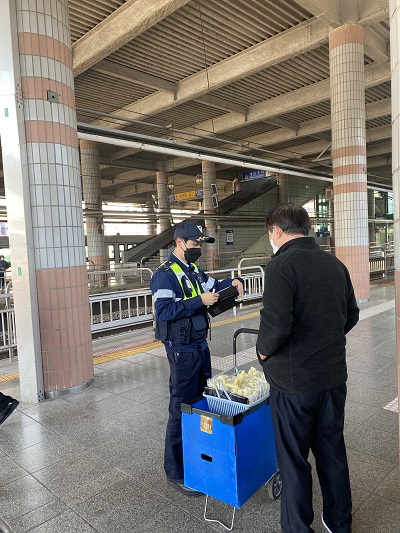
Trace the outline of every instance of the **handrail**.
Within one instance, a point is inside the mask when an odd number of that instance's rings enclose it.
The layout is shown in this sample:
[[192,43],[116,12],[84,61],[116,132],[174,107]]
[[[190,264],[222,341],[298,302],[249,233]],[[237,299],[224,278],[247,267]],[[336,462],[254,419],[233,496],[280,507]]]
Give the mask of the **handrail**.
[[131,266],[128,267],[124,267],[111,270],[88,270],[87,274],[88,276],[88,283],[89,287],[102,287],[108,285],[109,281],[114,279],[121,278],[140,277],[141,283],[143,283],[143,274],[148,272],[150,279],[154,272],[149,268],[145,267]]
[[268,261],[270,258],[270,256],[264,256],[252,257],[246,256],[241,259],[238,264],[238,268],[239,276],[242,268],[242,263],[248,260],[261,259],[265,259]]

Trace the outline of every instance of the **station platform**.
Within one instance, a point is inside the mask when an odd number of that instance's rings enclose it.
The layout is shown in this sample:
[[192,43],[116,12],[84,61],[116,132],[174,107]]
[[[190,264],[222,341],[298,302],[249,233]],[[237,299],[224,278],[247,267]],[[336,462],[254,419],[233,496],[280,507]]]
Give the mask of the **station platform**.
[[[168,412],[168,365],[164,350],[154,339],[152,327],[94,340],[95,383],[92,388],[80,394],[34,405],[23,403],[0,428],[0,516],[13,533],[87,533],[91,532],[134,533],[202,533],[225,530],[219,525],[206,523],[203,518],[205,497],[189,498],[177,492],[166,483],[163,467],[164,436]],[[371,288],[371,301],[361,306],[361,321],[348,336],[348,395],[345,432],[352,486],[354,512],[353,533],[400,533],[400,494],[397,368],[395,340],[394,284],[378,283]],[[236,317],[227,312],[213,320],[211,348],[213,366],[215,373],[232,366],[232,336],[240,327],[257,328],[259,323],[259,303],[239,311]],[[268,499],[267,487],[263,487],[236,513],[234,533],[279,533],[280,502]],[[18,364],[3,360],[0,364],[0,390],[19,399],[19,381],[12,378]],[[238,367],[246,369],[253,365],[258,368],[255,352],[255,336],[243,336],[238,339]],[[322,506],[318,483],[315,476],[314,492],[315,512],[314,529],[316,533],[324,532],[320,519]],[[208,512],[221,520],[229,520],[232,509],[212,499]]]

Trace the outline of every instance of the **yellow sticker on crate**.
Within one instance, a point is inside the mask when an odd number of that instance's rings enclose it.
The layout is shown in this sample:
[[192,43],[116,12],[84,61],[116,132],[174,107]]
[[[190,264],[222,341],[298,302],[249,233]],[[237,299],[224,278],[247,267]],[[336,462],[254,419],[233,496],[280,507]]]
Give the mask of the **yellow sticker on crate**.
[[200,430],[207,433],[212,434],[212,430],[213,420],[211,417],[206,417],[208,416],[201,415],[200,420]]

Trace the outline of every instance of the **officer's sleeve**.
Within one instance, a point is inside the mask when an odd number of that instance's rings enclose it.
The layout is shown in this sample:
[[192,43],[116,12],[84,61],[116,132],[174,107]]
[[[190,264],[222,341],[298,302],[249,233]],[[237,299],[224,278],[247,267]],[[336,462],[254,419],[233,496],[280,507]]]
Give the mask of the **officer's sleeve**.
[[[214,291],[218,292],[232,285],[232,279],[230,278],[220,281],[212,277],[207,275],[206,273],[202,271],[204,281],[202,284],[203,291]],[[243,283],[243,278],[236,278],[239,279]]]
[[159,269],[154,274],[151,281],[150,286],[153,295],[155,312],[158,319],[162,321],[169,321],[191,316],[200,310],[203,306],[200,296],[184,300],[180,296],[182,292],[174,274],[172,272]]
[[274,354],[290,335],[293,321],[293,304],[294,286],[289,276],[274,268],[272,264],[268,264],[265,273],[265,281],[263,297],[263,307],[260,312],[260,326],[257,341],[257,349],[260,354],[269,356]]

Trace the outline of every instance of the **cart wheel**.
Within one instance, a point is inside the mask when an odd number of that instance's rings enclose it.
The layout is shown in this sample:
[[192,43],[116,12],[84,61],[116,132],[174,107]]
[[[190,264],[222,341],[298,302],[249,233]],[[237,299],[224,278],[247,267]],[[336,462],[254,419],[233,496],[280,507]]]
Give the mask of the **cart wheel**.
[[279,471],[274,474],[274,475],[268,483],[267,486],[268,494],[270,498],[276,500],[280,498],[282,487],[282,483],[280,473]]

